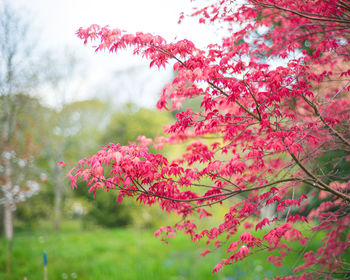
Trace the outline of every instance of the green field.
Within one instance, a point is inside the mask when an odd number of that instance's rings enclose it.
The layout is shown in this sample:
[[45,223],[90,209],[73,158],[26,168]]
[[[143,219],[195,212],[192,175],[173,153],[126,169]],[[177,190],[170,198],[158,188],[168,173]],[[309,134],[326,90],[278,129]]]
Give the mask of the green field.
[[[17,234],[14,242],[11,275],[7,276],[5,272],[6,245],[5,241],[1,239],[0,272],[0,279],[24,279],[33,280],[43,279],[42,253],[46,250],[48,257],[48,280],[67,279],[89,279],[93,280],[104,279],[221,279],[259,279],[270,278],[278,273],[283,274],[288,271],[291,264],[278,268],[266,263],[266,256],[264,252],[250,256],[242,263],[238,263],[224,268],[222,272],[212,275],[211,270],[224,256],[224,249],[218,249],[203,258],[198,257],[204,250],[204,245],[190,242],[186,236],[179,234],[167,245],[153,236],[153,231],[140,231],[133,229],[119,229],[109,230],[97,229],[89,231],[85,231],[76,226],[66,227],[60,234],[54,234],[48,230],[43,230],[31,232],[22,232]],[[291,260],[296,261],[296,257]]]

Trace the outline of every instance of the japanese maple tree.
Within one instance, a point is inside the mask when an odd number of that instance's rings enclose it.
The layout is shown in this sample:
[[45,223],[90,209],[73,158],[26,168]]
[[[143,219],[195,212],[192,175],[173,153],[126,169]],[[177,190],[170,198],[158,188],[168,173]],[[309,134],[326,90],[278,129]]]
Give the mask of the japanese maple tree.
[[[160,228],[155,234],[164,238],[171,237],[176,231],[184,231],[193,241],[206,239],[208,247],[202,255],[209,253],[211,247],[226,246],[227,251],[221,262],[213,268],[213,272],[264,249],[271,253],[267,260],[279,266],[297,242],[300,249],[298,260],[290,273],[277,279],[328,279],[349,276],[350,268],[346,255],[350,242],[349,224],[350,220],[350,175],[348,163],[350,159],[350,53],[349,42],[350,20],[350,1],[344,0],[256,0],[238,1],[220,0],[196,9],[193,15],[203,24],[219,24],[227,30],[227,36],[203,49],[198,49],[189,39],[168,43],[162,37],[144,33],[128,34],[121,30],[95,25],[81,29],[76,33],[85,42],[98,41],[96,51],[105,50],[115,53],[124,48],[132,48],[135,54],[150,59],[150,67],[166,67],[172,65],[177,74],[171,83],[165,85],[157,105],[159,110],[177,110],[185,99],[201,97],[201,112],[194,112],[190,107],[177,114],[175,122],[164,129],[168,136],[151,140],[140,136],[137,143],[126,146],[111,143],[94,155],[81,160],[68,174],[73,188],[79,180],[86,181],[92,194],[101,188],[107,191],[117,190],[119,203],[127,196],[147,205],[158,204],[166,211],[179,213],[183,220],[174,226]],[[205,218],[211,215],[211,208],[230,205],[222,223],[212,228],[199,229],[194,222],[197,217]],[[160,154],[152,154],[147,150],[150,145],[160,148],[173,143],[187,143],[186,153],[171,161]],[[310,249],[309,244],[318,232],[324,238],[316,252]],[[262,215],[261,210],[270,204],[275,210],[273,219]],[[209,137],[218,139],[210,142],[202,140]],[[266,235],[258,234],[263,229]],[[330,159],[325,162],[319,159],[326,158]]]

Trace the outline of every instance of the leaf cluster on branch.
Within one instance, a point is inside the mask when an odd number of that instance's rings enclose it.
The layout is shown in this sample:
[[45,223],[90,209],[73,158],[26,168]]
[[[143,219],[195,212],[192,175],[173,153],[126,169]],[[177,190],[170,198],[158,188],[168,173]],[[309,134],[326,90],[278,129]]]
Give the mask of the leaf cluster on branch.
[[[280,266],[296,242],[301,245],[300,256],[288,274],[276,279],[330,279],[349,275],[350,267],[345,258],[349,245],[350,170],[339,172],[340,164],[350,160],[350,51],[349,47],[350,15],[350,1],[303,0],[293,1],[258,0],[238,1],[221,0],[196,10],[193,14],[202,24],[217,23],[227,29],[229,35],[203,49],[198,49],[189,39],[169,43],[159,36],[144,33],[128,34],[120,30],[96,25],[79,29],[77,35],[85,42],[98,41],[97,51],[117,52],[121,49],[132,48],[135,55],[140,55],[150,60],[150,67],[166,67],[172,63],[177,74],[173,81],[165,86],[157,104],[158,109],[177,110],[185,99],[201,97],[201,112],[194,112],[190,107],[177,114],[175,122],[164,129],[168,136],[154,139],[139,137],[138,143],[125,146],[110,144],[94,155],[80,161],[68,174],[74,188],[78,179],[87,181],[91,194],[101,188],[107,191],[117,190],[119,203],[126,197],[132,197],[142,203],[150,205],[157,203],[166,211],[179,213],[183,220],[174,226],[159,229],[155,234],[164,238],[183,230],[194,241],[204,239],[214,247],[227,246],[227,255],[212,271],[217,272],[225,265],[234,263],[262,250],[272,253],[266,260]],[[229,208],[221,224],[214,228],[199,229],[193,219],[197,216],[204,218],[211,216],[212,207],[224,204]],[[151,144],[159,148],[176,143],[189,143],[185,153],[171,161],[160,154],[151,154],[148,149]],[[326,170],[318,160],[322,155],[343,151]],[[316,252],[308,247],[314,235],[320,232],[325,236]],[[250,231],[237,234],[239,227],[247,229],[254,226],[256,231],[264,229],[268,231],[262,238]],[[268,204],[274,207],[274,218],[265,217],[260,213]],[[300,229],[299,223],[309,223],[311,235]],[[305,215],[305,207],[311,207],[311,211]],[[208,143],[205,138],[217,139]],[[208,248],[202,255],[210,253]],[[316,199],[319,203],[311,204]]]

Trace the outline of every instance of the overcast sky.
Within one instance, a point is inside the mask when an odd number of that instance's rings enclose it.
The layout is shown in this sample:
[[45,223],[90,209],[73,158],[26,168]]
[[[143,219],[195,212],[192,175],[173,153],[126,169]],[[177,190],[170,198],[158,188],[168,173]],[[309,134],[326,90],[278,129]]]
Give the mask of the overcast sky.
[[[119,28],[131,32],[142,31],[160,35],[168,41],[186,38],[192,41],[198,46],[204,46],[215,40],[215,28],[197,24],[198,19],[186,19],[183,24],[177,24],[178,18],[181,11],[190,12],[193,4],[190,0],[29,0],[11,0],[17,8],[33,19],[33,24],[38,31],[39,44],[42,49],[48,49],[61,54],[63,49],[68,49],[86,62],[86,80],[84,84],[87,88],[80,90],[80,95],[75,95],[75,99],[89,98],[93,88],[98,87],[102,84],[106,84],[106,80],[111,79],[117,69],[120,77],[124,76],[128,79],[127,75],[120,70],[142,65],[146,65],[146,61],[133,57],[127,52],[116,55],[104,54],[96,54],[90,46],[86,46],[76,37],[75,32],[81,27],[86,27],[92,24],[107,25],[113,28]],[[145,70],[146,73],[138,71],[134,72],[133,83],[136,87],[135,91],[139,91],[140,87],[144,89],[142,93],[135,93],[136,100],[141,105],[150,106],[155,103],[155,99],[159,92],[162,84],[169,79],[170,72]],[[118,98],[125,101],[129,99],[118,92]],[[109,91],[117,89],[119,85],[113,86],[111,80]],[[129,84],[129,81],[124,81],[124,84]],[[128,91],[134,90],[129,87]]]

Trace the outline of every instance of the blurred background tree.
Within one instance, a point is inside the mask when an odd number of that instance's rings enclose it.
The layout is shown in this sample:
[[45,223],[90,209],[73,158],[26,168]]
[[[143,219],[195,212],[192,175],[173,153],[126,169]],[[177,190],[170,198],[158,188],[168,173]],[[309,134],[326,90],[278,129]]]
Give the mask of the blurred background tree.
[[[149,228],[162,225],[166,218],[158,208],[139,207],[134,201],[124,205],[117,204],[114,197],[102,191],[97,193],[95,198],[87,194],[83,185],[73,192],[65,179],[64,172],[58,165],[57,161],[75,162],[84,155],[95,153],[101,144],[107,144],[111,142],[126,144],[141,135],[152,138],[162,135],[161,127],[171,122],[173,116],[169,113],[140,107],[130,99],[122,100],[117,104],[106,99],[112,97],[99,88],[93,89],[96,95],[106,98],[77,100],[83,90],[81,86],[84,82],[84,62],[75,54],[65,49],[61,51],[38,50],[30,18],[12,7],[11,2],[1,2],[0,7],[0,129],[1,133],[0,156],[0,229],[6,240],[7,250],[6,271],[10,273],[14,232],[22,232],[35,231],[39,228],[51,228],[58,232],[65,221],[73,221],[86,229],[98,227],[110,228],[117,227]],[[120,88],[112,88],[115,100],[121,93],[138,96],[146,93],[142,91],[147,79],[143,77],[142,86],[125,87],[124,79],[144,72],[140,69],[117,70],[120,83]],[[52,101],[50,105],[44,102],[43,95]],[[171,150],[165,150],[161,153],[177,153]]]
[[1,130],[0,161],[1,204],[3,205],[3,225],[6,239],[8,240],[8,254],[6,270],[9,272],[11,259],[14,230],[13,213],[16,209],[16,205],[32,195],[37,191],[37,183],[30,183],[29,178],[33,167],[34,155],[40,152],[36,147],[37,134],[31,132],[31,127],[38,119],[38,113],[42,110],[38,110],[39,105],[37,101],[27,96],[37,85],[37,69],[31,65],[35,59],[33,40],[29,40],[30,32],[29,34],[30,25],[15,11],[11,7],[7,2],[2,2],[0,6],[0,104],[0,126]]
[[[172,116],[167,112],[162,112],[152,109],[141,108],[130,102],[112,114],[106,124],[106,118],[101,117],[97,118],[90,114],[91,120],[85,124],[89,127],[96,127],[90,125],[97,121],[96,126],[103,127],[104,129],[97,139],[97,143],[102,143],[106,145],[110,143],[116,143],[127,144],[130,142],[134,142],[140,134],[153,139],[159,135],[163,134],[160,128],[169,123]],[[85,228],[95,224],[105,227],[117,227],[131,225],[141,228],[154,226],[162,215],[159,209],[144,207],[141,209],[137,202],[129,201],[125,204],[116,204],[116,196],[108,194],[103,190],[96,192],[95,198],[90,194],[86,192],[86,187],[81,183],[75,192],[75,196],[83,198],[85,202],[83,204],[87,205],[84,216],[82,214],[82,218]],[[87,139],[91,138],[91,131],[87,130],[82,130],[77,139]],[[74,155],[75,158],[79,158],[79,155]],[[163,153],[170,151],[161,151]],[[92,108],[89,109],[91,114]],[[150,149],[155,150],[152,146]]]

